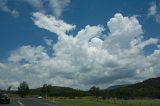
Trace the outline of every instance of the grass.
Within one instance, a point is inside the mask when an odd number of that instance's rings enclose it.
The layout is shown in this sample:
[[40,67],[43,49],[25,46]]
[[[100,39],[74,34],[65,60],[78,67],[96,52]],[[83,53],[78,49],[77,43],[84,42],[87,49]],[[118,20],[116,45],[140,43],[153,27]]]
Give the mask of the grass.
[[65,98],[48,98],[48,101],[51,102],[52,102],[61,106],[160,106],[160,100],[156,99],[151,99],[135,100],[116,100],[112,99],[106,100],[100,100],[97,102],[95,98],[91,97],[86,97],[82,98],[71,99]]
[[85,98],[77,99],[79,98],[73,99],[59,98],[53,99],[53,98],[51,100],[51,97],[49,101],[51,102],[52,100],[52,103],[54,99],[54,104],[55,103],[58,104],[62,106],[119,106],[121,105],[109,104],[108,105],[107,101],[102,101],[104,102],[100,101],[98,103],[95,99]]

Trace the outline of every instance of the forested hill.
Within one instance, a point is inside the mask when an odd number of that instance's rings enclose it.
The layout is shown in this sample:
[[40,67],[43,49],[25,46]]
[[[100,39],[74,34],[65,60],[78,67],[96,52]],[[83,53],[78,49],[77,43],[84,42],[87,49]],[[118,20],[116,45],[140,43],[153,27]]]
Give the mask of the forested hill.
[[70,96],[68,97],[73,96],[85,96],[87,94],[86,91],[83,91],[67,87],[62,87],[56,86],[46,85],[48,86],[44,86],[40,88],[35,89],[31,89],[30,92],[30,94],[39,95],[45,96],[47,92],[48,97],[49,96]]
[[153,78],[145,80],[142,82],[137,83],[132,85],[127,86],[130,87],[137,89],[140,88],[145,88],[143,89],[147,88],[151,88],[160,89],[160,77],[156,78]]
[[117,97],[121,98],[126,97],[147,97],[156,98],[160,98],[160,77],[156,78],[152,78],[147,80],[145,80],[142,82],[137,83],[135,84],[129,85],[125,87],[121,87],[116,89],[110,90],[105,91],[107,92],[106,95],[110,97]]
[[107,90],[111,90],[124,87],[128,86],[128,84],[123,84],[125,85],[116,85],[108,87]]

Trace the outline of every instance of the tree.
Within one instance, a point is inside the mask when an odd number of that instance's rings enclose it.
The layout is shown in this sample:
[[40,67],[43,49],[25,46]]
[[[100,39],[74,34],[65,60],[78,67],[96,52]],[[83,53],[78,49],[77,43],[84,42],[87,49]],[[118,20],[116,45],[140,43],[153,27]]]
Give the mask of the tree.
[[45,97],[47,98],[48,91],[47,87],[48,89],[48,85],[46,84],[44,84],[41,90],[43,95],[47,96]]
[[7,88],[7,92],[10,93],[12,86],[10,86]]
[[24,98],[24,96],[26,96],[29,92],[29,86],[27,82],[23,81],[22,84],[21,82],[18,88],[18,92],[21,97]]
[[9,86],[7,89],[7,93],[10,95],[11,90],[12,86]]
[[97,99],[98,102],[98,98],[100,89],[98,87],[92,86],[94,87],[91,87],[89,91],[90,91],[91,95],[95,96]]

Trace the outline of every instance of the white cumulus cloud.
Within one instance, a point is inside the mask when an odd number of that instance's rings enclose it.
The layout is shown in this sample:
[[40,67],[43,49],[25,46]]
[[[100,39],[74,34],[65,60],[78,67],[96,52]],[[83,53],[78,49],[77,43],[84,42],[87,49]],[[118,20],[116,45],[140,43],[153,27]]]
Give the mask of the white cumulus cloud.
[[[0,63],[0,70],[2,70],[0,76],[0,82],[4,80],[10,84],[16,86],[20,81],[24,80],[30,83],[32,88],[40,86],[45,83],[60,86],[68,86],[76,88],[86,89],[92,86],[92,85],[96,85],[105,88],[111,85],[120,84],[133,83],[147,78],[159,76],[160,74],[158,69],[160,68],[159,62],[160,54],[160,49],[158,48],[154,50],[154,52],[146,56],[144,53],[144,48],[149,45],[158,45],[159,39],[152,38],[145,40],[143,31],[141,26],[139,22],[135,16],[129,17],[125,17],[120,13],[116,13],[107,23],[107,27],[109,28],[109,32],[104,40],[100,38],[104,35],[105,26],[100,25],[92,26],[88,25],[83,29],[82,29],[75,35],[71,36],[66,33],[76,27],[74,25],[68,24],[62,20],[57,20],[54,16],[50,15],[46,15],[38,12],[33,14],[33,20],[36,25],[41,28],[45,29],[54,33],[58,35],[58,39],[57,43],[53,44],[46,41],[53,46],[53,52],[51,56],[47,52],[47,47],[41,46],[23,46],[12,52],[8,59],[8,63]],[[0,86],[4,86],[4,83],[0,83]]]
[[68,24],[62,20],[58,19],[57,20],[54,16],[48,15],[46,16],[45,14],[38,12],[34,13],[33,14],[33,18],[34,24],[41,28],[48,30],[51,32],[53,32],[57,34],[58,35],[65,35],[66,33],[67,32],[75,28],[75,25],[72,25]]

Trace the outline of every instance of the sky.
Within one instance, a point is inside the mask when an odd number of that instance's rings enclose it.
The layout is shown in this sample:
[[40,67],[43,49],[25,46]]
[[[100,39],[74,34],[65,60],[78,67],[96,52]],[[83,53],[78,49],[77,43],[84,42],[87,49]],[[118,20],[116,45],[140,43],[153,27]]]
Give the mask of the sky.
[[44,84],[50,84],[54,86],[62,86],[85,90],[94,85],[101,88],[106,88],[113,85],[128,84],[132,84],[146,79],[160,76],[160,7],[160,1],[158,0],[114,0],[0,0],[0,88],[5,90],[8,86],[12,86],[12,89],[16,89],[22,81],[26,81],[29,84],[30,88],[36,88],[41,86]]

